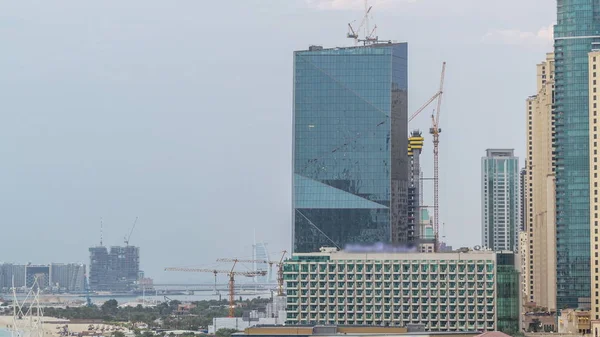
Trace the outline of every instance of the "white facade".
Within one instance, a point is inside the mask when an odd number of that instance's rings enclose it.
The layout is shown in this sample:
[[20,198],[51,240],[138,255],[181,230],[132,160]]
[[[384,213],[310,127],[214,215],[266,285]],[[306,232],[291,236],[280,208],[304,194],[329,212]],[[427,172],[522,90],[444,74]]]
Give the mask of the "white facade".
[[285,263],[284,275],[287,285],[287,324],[347,324],[405,326],[409,324],[424,324],[429,331],[494,330],[496,326],[496,252],[482,251],[439,253],[349,253],[341,251],[324,250],[320,253],[296,254]]
[[485,157],[482,158],[482,209],[481,213],[482,219],[482,245],[495,251],[509,251],[518,252],[520,213],[520,171],[518,158],[514,156],[514,149],[488,149]]
[[250,320],[246,320],[241,317],[227,317],[213,318],[213,324],[208,326],[208,334],[213,334],[217,331],[221,329],[235,329],[241,331],[249,327],[259,325],[281,325],[285,323],[285,315],[281,318],[261,318]]

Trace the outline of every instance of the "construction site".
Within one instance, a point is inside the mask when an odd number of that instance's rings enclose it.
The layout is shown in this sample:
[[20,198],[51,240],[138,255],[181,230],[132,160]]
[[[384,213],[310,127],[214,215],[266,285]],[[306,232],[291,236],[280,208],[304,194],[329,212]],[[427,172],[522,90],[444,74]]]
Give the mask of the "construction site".
[[87,291],[100,292],[130,292],[136,290],[142,274],[140,270],[140,248],[129,244],[138,220],[137,216],[128,235],[124,237],[124,246],[112,246],[108,248],[104,246],[102,233],[103,225],[101,219],[100,240],[100,245],[89,248],[90,258],[90,264],[89,283]]

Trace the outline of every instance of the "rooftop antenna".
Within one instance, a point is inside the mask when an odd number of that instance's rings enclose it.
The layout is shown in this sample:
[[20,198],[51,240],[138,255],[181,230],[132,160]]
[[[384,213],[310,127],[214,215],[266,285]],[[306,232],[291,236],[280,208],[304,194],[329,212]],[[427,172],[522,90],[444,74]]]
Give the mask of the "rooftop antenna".
[[100,245],[102,248],[103,244],[103,219],[101,216],[100,223]]

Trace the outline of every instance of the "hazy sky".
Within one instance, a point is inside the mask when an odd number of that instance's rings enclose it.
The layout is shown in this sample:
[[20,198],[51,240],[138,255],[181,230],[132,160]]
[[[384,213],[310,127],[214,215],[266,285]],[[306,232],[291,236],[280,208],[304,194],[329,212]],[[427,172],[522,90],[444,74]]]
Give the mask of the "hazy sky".
[[[2,226],[0,260],[14,262],[89,262],[87,247],[100,243],[100,217],[104,218],[104,243],[110,245],[122,244],[136,216],[140,219],[130,242],[142,248],[141,267],[158,281],[198,281],[208,275],[164,273],[165,266],[213,266],[217,257],[250,257],[253,232],[275,252],[290,248],[291,190],[292,52],[312,45],[345,46],[352,42],[345,38],[347,23],[361,18],[362,0],[94,0],[20,1],[0,0],[0,219]],[[525,131],[524,99],[535,92],[535,66],[551,49],[551,26],[555,19],[555,1],[545,0],[385,0],[371,1],[380,38],[409,42],[409,107],[414,111],[436,91],[442,61],[447,61],[446,93],[441,116],[441,217],[449,243],[455,246],[480,244],[480,159],[487,147],[513,147],[522,159],[524,153]],[[431,140],[427,134],[423,170],[431,176]],[[428,113],[424,113],[410,126],[429,130]],[[426,186],[427,200],[431,198],[431,186]]]

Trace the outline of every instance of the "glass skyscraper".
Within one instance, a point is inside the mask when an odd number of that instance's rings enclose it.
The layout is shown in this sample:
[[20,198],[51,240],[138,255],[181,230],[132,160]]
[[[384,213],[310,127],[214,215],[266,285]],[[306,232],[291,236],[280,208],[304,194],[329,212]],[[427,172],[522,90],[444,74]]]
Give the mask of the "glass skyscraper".
[[482,245],[495,251],[506,251],[518,252],[518,233],[520,225],[520,179],[519,160],[514,154],[514,149],[487,149],[485,157],[482,157],[482,201],[481,205],[482,227]]
[[600,43],[600,0],[557,0],[557,24],[554,29],[555,49],[555,90],[554,119],[555,135],[554,139],[556,176],[556,232],[557,254],[557,307],[587,307],[590,303],[590,265],[589,158],[588,59],[588,53]]
[[293,215],[293,252],[313,252],[324,246],[344,248],[346,244],[385,242],[408,243],[410,236],[407,219],[408,158],[407,99],[407,43],[387,43],[356,47],[324,49],[315,45],[306,51],[296,51],[294,55]]

